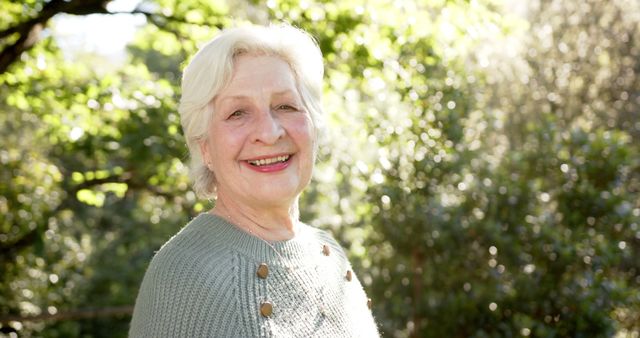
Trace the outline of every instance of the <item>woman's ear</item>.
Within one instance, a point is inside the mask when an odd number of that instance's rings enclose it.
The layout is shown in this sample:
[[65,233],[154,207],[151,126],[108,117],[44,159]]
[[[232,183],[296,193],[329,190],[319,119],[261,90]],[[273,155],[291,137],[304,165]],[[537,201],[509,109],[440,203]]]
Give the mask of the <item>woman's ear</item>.
[[198,141],[201,155],[201,157],[204,163],[210,171],[213,171],[212,163],[210,154],[209,150],[209,146],[208,139],[205,138]]

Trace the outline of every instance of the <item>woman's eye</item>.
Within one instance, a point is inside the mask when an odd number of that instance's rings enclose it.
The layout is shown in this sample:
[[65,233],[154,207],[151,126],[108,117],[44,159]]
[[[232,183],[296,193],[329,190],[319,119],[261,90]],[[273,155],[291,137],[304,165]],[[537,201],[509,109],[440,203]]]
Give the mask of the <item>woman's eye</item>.
[[237,110],[233,112],[229,115],[229,118],[237,118],[243,115],[244,113],[245,112],[241,110]]
[[297,111],[297,107],[296,109],[294,106],[286,104],[282,104],[277,107],[278,110],[295,111]]

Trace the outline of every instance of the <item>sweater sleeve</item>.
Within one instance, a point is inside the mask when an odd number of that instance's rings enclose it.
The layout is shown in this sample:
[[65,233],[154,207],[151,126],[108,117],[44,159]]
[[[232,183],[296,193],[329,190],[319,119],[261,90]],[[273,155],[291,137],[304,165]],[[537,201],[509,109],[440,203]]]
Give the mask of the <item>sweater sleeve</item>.
[[238,314],[237,285],[232,255],[207,245],[198,246],[189,241],[191,245],[185,246],[185,241],[176,240],[170,242],[158,252],[150,264],[142,283],[138,294],[129,333],[129,337],[231,337],[243,335]]

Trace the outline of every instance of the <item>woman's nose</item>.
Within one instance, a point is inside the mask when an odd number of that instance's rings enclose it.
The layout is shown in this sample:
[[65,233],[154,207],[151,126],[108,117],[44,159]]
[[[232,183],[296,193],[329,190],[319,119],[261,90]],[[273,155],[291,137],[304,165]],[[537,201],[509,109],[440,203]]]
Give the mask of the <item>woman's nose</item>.
[[263,111],[259,116],[255,123],[256,123],[254,134],[254,142],[260,142],[266,144],[274,144],[286,133],[280,121],[273,111],[269,109]]

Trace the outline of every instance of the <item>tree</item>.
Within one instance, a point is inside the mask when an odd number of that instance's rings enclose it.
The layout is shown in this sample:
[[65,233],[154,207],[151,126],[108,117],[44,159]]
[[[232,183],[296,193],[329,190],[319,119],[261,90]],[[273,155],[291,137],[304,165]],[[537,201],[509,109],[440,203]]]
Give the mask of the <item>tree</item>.
[[176,110],[182,64],[220,29],[248,21],[260,23],[283,19],[307,30],[318,40],[326,62],[325,106],[329,128],[322,141],[314,181],[302,198],[303,219],[332,231],[349,250],[358,275],[373,300],[373,311],[386,336],[602,336],[638,332],[640,218],[638,124],[638,21],[631,1],[534,1],[524,17],[513,17],[496,1],[373,2],[360,0],[337,2],[284,0],[261,3],[250,1],[143,1],[131,14],[146,16],[148,23],[129,47],[127,63],[115,66],[97,56],[65,59],[52,36],[40,33],[56,14],[110,13],[107,1],[33,0],[20,4],[3,1],[0,26],[0,128],[4,129],[0,158],[0,331],[25,336],[125,336],[139,282],[153,253],[191,217],[211,206],[211,201],[198,201],[190,190],[185,166],[186,152]]
[[[53,1],[22,4],[7,4],[9,20],[2,20],[7,26],[2,55],[17,55],[0,76],[2,111],[0,118],[3,129],[10,131],[3,140],[1,200],[3,216],[0,220],[0,261],[2,280],[0,312],[4,318],[2,332],[58,336],[125,334],[138,285],[153,252],[192,215],[202,210],[205,202],[198,203],[189,191],[185,167],[181,162],[185,153],[176,108],[180,62],[161,64],[143,63],[155,57],[170,60],[170,54],[177,50],[179,55],[193,55],[198,34],[211,34],[211,27],[225,14],[211,4],[206,21],[192,23],[185,19],[187,10],[174,3],[156,3],[174,9],[171,17],[137,9],[133,12],[145,15],[151,23],[144,35],[166,43],[174,49],[152,50],[142,36],[132,48],[131,62],[114,72],[103,71],[99,65],[109,61],[96,58],[91,65],[64,59],[51,36],[19,46],[10,40],[22,41],[32,25],[44,25],[56,13],[88,14],[97,12],[94,2],[74,2]],[[106,320],[83,320],[88,314],[117,316]],[[37,316],[37,321],[23,321],[24,316]],[[194,40],[187,43],[179,42],[190,34]],[[73,319],[65,321],[41,321],[44,319]]]

